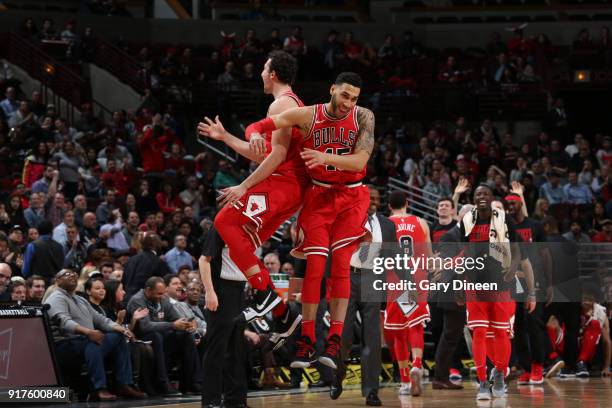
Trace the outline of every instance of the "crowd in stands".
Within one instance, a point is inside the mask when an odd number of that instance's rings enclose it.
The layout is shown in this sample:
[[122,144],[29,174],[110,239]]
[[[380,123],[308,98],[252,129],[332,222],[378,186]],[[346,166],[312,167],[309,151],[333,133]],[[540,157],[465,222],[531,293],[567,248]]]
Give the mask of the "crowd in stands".
[[[55,105],[43,103],[40,92],[25,95],[13,83],[0,83],[3,96],[0,105],[0,300],[12,301],[50,302],[59,344],[67,339],[58,353],[62,364],[76,353],[87,356],[90,378],[99,399],[114,399],[106,390],[102,357],[113,352],[118,394],[135,398],[145,396],[131,386],[138,383],[143,391],[153,394],[156,386],[164,395],[177,395],[169,376],[177,360],[180,364],[180,389],[184,392],[199,392],[199,360],[206,323],[197,261],[205,232],[209,230],[216,212],[216,190],[237,184],[247,175],[247,168],[237,167],[207,151],[196,154],[186,151],[184,122],[172,105],[162,106],[151,92],[144,94],[141,106],[113,112],[111,122],[103,123],[94,115],[90,105],[84,105],[80,117],[72,123],[58,115]],[[521,183],[528,213],[538,220],[553,215],[561,221],[561,232],[570,241],[612,243],[612,137],[606,133],[586,134],[576,132],[562,99],[556,98],[541,129],[518,145],[512,128],[487,119],[443,118],[432,123],[397,123],[378,118],[375,149],[368,167],[367,182],[384,190],[392,176],[424,191],[409,198],[449,196],[464,179],[469,185],[458,201],[470,203],[470,187],[486,182],[500,198],[507,194],[513,181]],[[251,29],[243,41],[229,34],[200,69],[196,69],[190,48],[170,50],[156,63],[146,47],[137,52],[139,61],[161,77],[210,78],[227,87],[258,84],[262,58],[271,50],[285,48],[304,62],[310,51],[298,26],[285,40],[277,30],[262,42]],[[408,32],[399,44],[390,36],[379,49],[358,42],[350,32],[341,41],[333,30],[320,51],[328,73],[349,68],[365,73],[366,82],[386,80],[390,86],[402,91],[415,85],[404,72],[382,73],[385,67],[398,66],[397,61],[423,58],[426,51]],[[496,35],[486,47],[498,64],[488,71],[488,80],[501,82],[541,76],[537,62],[555,55],[545,35],[531,43],[517,33],[507,45]],[[295,261],[287,254],[292,244],[288,226],[280,239],[264,243],[260,254],[267,268],[276,273],[294,274]],[[451,55],[438,73],[439,82],[463,82],[465,75]],[[250,343],[258,344],[260,335],[250,332],[245,335]],[[72,29],[66,28],[60,38],[70,41]],[[123,336],[140,340],[127,347]],[[609,270],[603,270],[604,280],[612,286]],[[85,337],[101,347],[86,348]],[[45,22],[38,39],[50,32]]]

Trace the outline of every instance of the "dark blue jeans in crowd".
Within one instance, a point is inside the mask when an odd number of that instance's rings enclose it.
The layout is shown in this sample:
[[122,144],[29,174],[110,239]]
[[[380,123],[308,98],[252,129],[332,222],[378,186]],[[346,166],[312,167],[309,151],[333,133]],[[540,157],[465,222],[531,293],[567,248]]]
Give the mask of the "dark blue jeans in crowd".
[[114,364],[114,371],[118,385],[129,385],[133,383],[131,360],[128,345],[124,336],[118,333],[105,333],[104,338],[101,344],[96,343],[83,336],[61,341],[56,344],[56,351],[59,361],[65,362],[69,362],[76,357],[84,358],[87,367],[92,388],[92,390],[98,390],[106,388],[106,379],[104,363],[104,359],[112,354],[112,360]]

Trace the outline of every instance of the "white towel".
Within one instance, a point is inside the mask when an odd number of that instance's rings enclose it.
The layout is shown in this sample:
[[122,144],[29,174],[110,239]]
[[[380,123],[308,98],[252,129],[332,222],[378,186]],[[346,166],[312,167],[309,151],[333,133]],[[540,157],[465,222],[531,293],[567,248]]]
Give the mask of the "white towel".
[[[510,244],[507,226],[505,219],[505,212],[492,205],[492,214],[489,233],[489,255],[502,264],[502,269],[506,269],[510,267],[511,259]],[[462,220],[465,228],[465,237],[469,236],[476,222],[477,216],[477,210],[475,207],[473,210],[465,214]]]

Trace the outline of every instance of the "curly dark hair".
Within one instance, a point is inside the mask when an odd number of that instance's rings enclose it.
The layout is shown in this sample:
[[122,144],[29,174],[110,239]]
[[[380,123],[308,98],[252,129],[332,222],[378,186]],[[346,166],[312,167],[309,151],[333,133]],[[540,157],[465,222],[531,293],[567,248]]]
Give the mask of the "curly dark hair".
[[341,72],[337,77],[334,83],[336,85],[348,84],[353,86],[357,88],[362,88],[362,78],[357,74],[353,72]]
[[296,58],[284,51],[274,51],[269,54],[270,64],[270,72],[275,72],[278,79],[281,82],[288,85],[293,85],[297,76],[298,64]]

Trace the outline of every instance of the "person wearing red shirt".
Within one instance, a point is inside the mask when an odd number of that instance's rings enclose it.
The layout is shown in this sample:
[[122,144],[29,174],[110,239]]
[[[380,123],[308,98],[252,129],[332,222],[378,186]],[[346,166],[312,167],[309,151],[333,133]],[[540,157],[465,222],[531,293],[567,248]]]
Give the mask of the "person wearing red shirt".
[[608,219],[602,221],[602,231],[594,235],[591,242],[598,243],[612,243],[612,220]]
[[156,200],[159,207],[161,211],[165,214],[170,214],[174,212],[178,208],[180,208],[181,203],[179,197],[174,193],[172,185],[168,183],[165,183],[161,191],[156,194]]
[[161,124],[161,116],[156,115],[153,121],[153,126],[145,131],[143,137],[137,142],[142,159],[142,164],[145,174],[152,173],[162,173],[164,170],[164,153],[167,149],[168,143],[174,143],[181,144],[180,140],[174,134],[170,129]]
[[107,171],[103,173],[101,178],[104,184],[108,189],[112,189],[116,190],[117,194],[122,197],[127,195],[129,182],[127,175],[125,174],[125,170],[118,170],[117,165],[115,160],[109,160],[107,163]]

